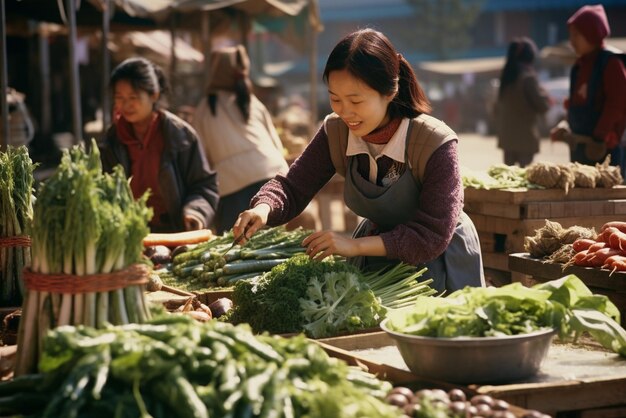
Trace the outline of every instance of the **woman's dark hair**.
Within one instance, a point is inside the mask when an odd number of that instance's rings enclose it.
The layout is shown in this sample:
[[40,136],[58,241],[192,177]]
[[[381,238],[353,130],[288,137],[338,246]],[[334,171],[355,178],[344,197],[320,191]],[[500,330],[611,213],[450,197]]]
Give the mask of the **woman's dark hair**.
[[325,67],[323,75],[324,82],[328,83],[329,76],[332,71],[347,70],[350,74],[366,83],[370,87],[382,95],[396,94],[395,95],[388,108],[390,118],[403,117],[413,118],[422,113],[428,113],[431,109],[429,101],[419,83],[411,65],[398,52],[386,36],[380,32],[370,29],[364,29],[352,33],[345,37],[337,44],[330,54]]
[[162,70],[159,66],[144,58],[136,58],[130,58],[125,60],[113,69],[109,82],[110,89],[114,89],[117,82],[123,80],[129,82],[134,90],[142,90],[151,95],[158,92],[160,98],[168,89],[168,83]]
[[509,45],[507,53],[506,62],[501,73],[499,91],[499,97],[501,97],[505,88],[511,85],[516,81],[524,67],[530,66],[534,62],[537,51],[537,48],[534,42],[530,39],[526,37],[522,37],[518,38],[515,38]]
[[252,91],[253,87],[249,76],[250,66],[249,58],[243,45],[239,45],[211,52],[211,72],[209,84],[207,91],[207,101],[212,114],[215,116],[217,111],[216,105],[217,101],[216,90],[224,90],[234,92],[237,106],[246,122],[249,120]]
[[[252,84],[248,76],[236,74],[237,79],[234,85],[235,101],[246,123],[250,117],[250,108],[252,89]],[[216,115],[217,94],[213,92],[207,94],[207,99],[212,115]]]

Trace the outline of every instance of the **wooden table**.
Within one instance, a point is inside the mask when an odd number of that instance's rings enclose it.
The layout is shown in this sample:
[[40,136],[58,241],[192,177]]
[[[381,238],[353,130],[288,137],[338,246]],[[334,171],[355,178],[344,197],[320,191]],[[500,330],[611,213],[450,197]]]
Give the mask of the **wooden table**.
[[546,262],[540,259],[534,258],[527,253],[513,253],[508,256],[508,268],[512,271],[524,274],[530,276],[532,280],[543,282],[554,280],[569,274],[574,274],[578,277],[589,287],[592,292],[605,295],[619,308],[621,315],[621,322],[622,326],[626,326],[626,272],[615,272],[611,274],[609,270],[591,267],[584,267],[571,265],[563,269],[563,264]]
[[544,226],[546,219],[559,223],[565,228],[576,225],[598,229],[606,222],[622,219],[626,216],[626,186],[616,186],[612,188],[573,188],[566,193],[560,189],[529,189],[525,188],[488,190],[484,189],[465,188],[464,210],[475,224],[480,240],[485,270],[500,276],[501,283],[511,282],[511,274],[508,268],[508,253],[524,252],[524,238],[535,234],[536,230]]
[[575,417],[593,418],[626,416],[626,359],[604,349],[594,342],[586,341],[582,344],[562,344],[555,340],[551,346],[538,375],[521,381],[507,384],[491,385],[459,385],[433,380],[425,379],[410,372],[393,341],[384,331],[375,333],[317,340],[331,356],[341,358],[354,365],[362,365],[392,382],[406,384],[412,381],[420,387],[428,388],[437,387],[448,390],[454,387],[460,388],[470,395],[477,394],[485,394],[501,399],[526,410],[532,409],[547,413],[554,417]]

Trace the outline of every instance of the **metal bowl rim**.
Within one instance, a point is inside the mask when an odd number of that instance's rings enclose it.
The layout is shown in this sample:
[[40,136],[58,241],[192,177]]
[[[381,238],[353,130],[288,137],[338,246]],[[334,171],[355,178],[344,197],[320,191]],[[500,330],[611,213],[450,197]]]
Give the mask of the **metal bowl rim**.
[[430,344],[453,345],[457,343],[472,343],[476,344],[487,343],[501,343],[514,342],[518,340],[525,340],[534,337],[538,337],[550,334],[556,334],[555,328],[546,327],[529,333],[501,336],[475,337],[469,337],[465,336],[459,337],[438,337],[420,336],[402,333],[391,330],[386,326],[389,318],[385,318],[379,325],[381,329],[394,338],[406,341],[411,341]]

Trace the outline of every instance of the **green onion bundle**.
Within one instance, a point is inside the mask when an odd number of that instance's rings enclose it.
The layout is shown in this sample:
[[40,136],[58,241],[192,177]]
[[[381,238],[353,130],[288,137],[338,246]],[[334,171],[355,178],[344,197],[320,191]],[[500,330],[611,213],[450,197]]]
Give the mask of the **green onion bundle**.
[[[31,238],[32,242],[32,272],[47,275],[92,276],[98,274],[106,274],[122,270],[142,260],[143,239],[149,232],[148,223],[153,211],[146,206],[147,194],[134,201],[131,189],[121,166],[116,166],[111,174],[102,173],[100,153],[94,140],[91,149],[90,154],[78,146],[64,152],[60,165],[51,178],[46,181],[39,190],[34,209]],[[133,322],[144,322],[149,316],[142,285],[134,285],[110,291],[59,292],[29,289],[26,294],[18,337],[19,352],[16,367],[16,374],[26,373],[34,369],[47,329],[69,324],[102,327],[105,323],[122,324]]]
[[[6,152],[0,153],[0,238],[9,239],[16,237],[26,237],[32,219],[33,185],[34,181],[33,176],[34,166],[25,145],[17,148],[9,147]],[[22,273],[24,267],[30,264],[31,251],[29,245],[21,244],[19,245],[0,245],[0,306],[17,306],[22,303],[23,286]]]

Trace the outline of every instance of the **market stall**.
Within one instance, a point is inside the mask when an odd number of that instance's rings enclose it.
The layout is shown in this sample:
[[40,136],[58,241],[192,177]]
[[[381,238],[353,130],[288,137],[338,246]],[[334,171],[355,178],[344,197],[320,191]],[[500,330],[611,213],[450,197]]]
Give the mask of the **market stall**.
[[425,378],[410,372],[393,340],[385,332],[377,332],[352,336],[323,339],[319,341],[326,351],[353,364],[364,364],[371,370],[379,373],[400,384],[409,384],[415,387],[437,387],[447,390],[458,388],[472,395],[487,395],[504,400],[524,410],[538,410],[553,416],[577,416],[592,417],[623,416],[626,412],[626,403],[623,395],[626,391],[626,363],[603,349],[596,344],[588,341],[581,345],[562,344],[554,340],[537,376],[517,381],[498,384],[470,384],[462,385]]
[[490,274],[505,282],[521,278],[514,273],[509,273],[508,254],[524,252],[524,238],[533,234],[535,230],[543,226],[546,218],[559,223],[564,227],[576,225],[599,228],[605,223],[624,216],[626,212],[626,186],[616,186],[611,188],[574,188],[568,191],[560,189],[487,189],[465,188],[465,204],[464,209],[476,226],[480,239],[485,269],[493,270]]
[[620,310],[622,317],[621,322],[623,326],[626,322],[626,272],[622,271],[611,271],[610,269],[597,267],[586,267],[569,264],[560,263],[531,256],[530,254],[524,252],[520,253],[513,253],[508,256],[509,268],[512,272],[516,272],[528,276],[533,282],[544,282],[558,278],[568,274],[574,274],[582,280],[595,293],[606,295]]

